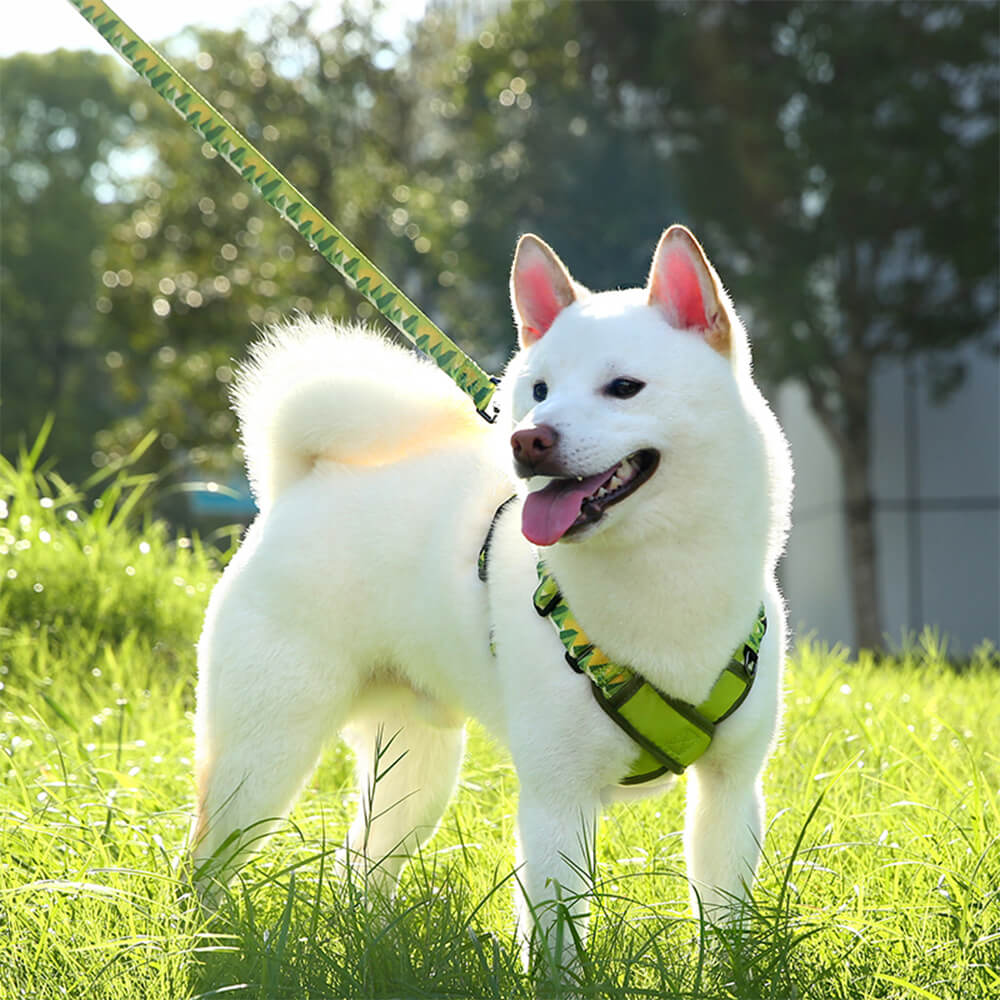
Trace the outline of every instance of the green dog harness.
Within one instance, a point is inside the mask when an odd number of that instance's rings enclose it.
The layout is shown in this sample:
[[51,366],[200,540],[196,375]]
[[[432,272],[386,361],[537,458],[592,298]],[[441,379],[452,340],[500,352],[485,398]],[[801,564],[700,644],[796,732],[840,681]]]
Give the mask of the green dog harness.
[[709,748],[717,724],[731,715],[748,696],[755,677],[760,645],[767,628],[763,603],[749,636],[724,668],[706,700],[696,707],[663,693],[630,668],[613,662],[591,642],[565,602],[555,579],[541,559],[537,565],[539,582],[534,594],[533,603],[538,614],[552,622],[566,651],[566,660],[573,669],[589,678],[595,700],[610,718],[639,745],[639,753],[622,785],[636,785],[656,778],[669,771],[679,775]]
[[[717,724],[730,716],[748,696],[756,674],[760,645],[766,631],[766,614],[762,603],[752,629],[743,646],[735,651],[704,702],[696,707],[663,693],[630,668],[613,663],[590,640],[566,604],[556,581],[542,560],[537,563],[539,582],[532,600],[539,615],[550,619],[565,649],[565,657],[572,669],[589,677],[594,698],[607,715],[638,745],[639,751],[628,774],[618,783],[629,786],[644,783],[669,772],[680,774],[708,749]],[[479,553],[477,569],[480,581],[488,583],[489,555],[494,530],[501,514],[516,497],[511,496],[497,508]],[[492,634],[489,648],[495,653]]]

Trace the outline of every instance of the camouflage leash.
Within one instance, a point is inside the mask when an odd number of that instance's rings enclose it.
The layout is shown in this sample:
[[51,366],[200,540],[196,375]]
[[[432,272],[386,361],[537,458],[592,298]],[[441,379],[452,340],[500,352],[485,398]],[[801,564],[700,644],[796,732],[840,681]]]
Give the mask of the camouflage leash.
[[491,403],[496,383],[427,317],[324,216],[159,53],[133,32],[103,0],[68,0],[80,13],[158,94],[253,187],[305,240],[387,319],[420,350],[431,357],[473,401],[478,413],[491,423],[497,412]]

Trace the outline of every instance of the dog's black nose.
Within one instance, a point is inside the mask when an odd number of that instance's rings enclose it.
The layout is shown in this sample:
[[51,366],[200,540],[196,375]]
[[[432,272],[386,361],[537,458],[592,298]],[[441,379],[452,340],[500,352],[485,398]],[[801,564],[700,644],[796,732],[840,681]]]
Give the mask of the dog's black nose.
[[511,438],[511,445],[514,459],[519,468],[532,472],[549,460],[558,441],[558,433],[553,427],[543,424],[516,431]]

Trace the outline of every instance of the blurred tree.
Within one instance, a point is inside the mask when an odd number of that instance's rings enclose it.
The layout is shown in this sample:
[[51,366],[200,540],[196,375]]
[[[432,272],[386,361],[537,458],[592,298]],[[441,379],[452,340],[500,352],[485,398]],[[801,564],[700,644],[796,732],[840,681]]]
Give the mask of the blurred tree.
[[89,473],[93,436],[111,417],[105,371],[99,359],[93,309],[95,280],[92,258],[104,244],[117,211],[107,202],[113,197],[116,171],[113,155],[123,147],[130,130],[128,89],[112,56],[62,51],[42,56],[22,55],[4,61],[0,91],[0,166],[4,177],[0,234],[0,334],[3,348],[0,447],[8,455],[16,453],[19,440],[33,441],[49,411],[57,416],[49,452],[61,458],[63,474],[75,478]]
[[[404,46],[379,36],[377,9],[347,5],[337,28],[315,36],[306,10],[281,6],[260,35],[185,32],[167,46],[182,70],[368,254],[480,361],[498,367],[513,342],[506,283],[515,238],[535,229],[557,247],[579,280],[599,288],[637,283],[663,226],[676,218],[691,223],[751,317],[758,371],[771,380],[800,378],[839,452],[847,491],[858,642],[878,646],[881,630],[875,586],[867,414],[872,372],[881,359],[948,347],[981,335],[996,314],[997,3],[557,3],[517,0],[492,23],[458,16],[448,4],[435,4]],[[147,87],[94,55],[61,53],[6,61],[1,99],[6,177],[0,273],[4,330],[4,447],[51,408],[72,415],[56,421],[56,436],[100,464],[127,450],[152,425],[163,433],[147,460],[185,474],[211,460],[231,463],[234,431],[225,389],[254,327],[298,309],[365,318],[372,312],[256,197],[190,133]],[[942,388],[961,374],[941,365]]]
[[533,230],[557,247],[577,279],[598,289],[633,284],[645,274],[664,222],[680,214],[666,168],[644,134],[626,120],[609,117],[610,91],[604,78],[581,63],[579,8],[574,4],[514,3],[451,53],[440,48],[442,12],[419,26],[410,58],[423,69],[419,89],[431,95],[421,109],[425,117],[422,169],[438,181],[436,196],[410,213],[428,234],[437,266],[436,287],[428,289],[454,337],[486,363],[497,367],[511,351],[514,336],[506,283],[517,237]]
[[[148,460],[187,476],[200,467],[232,467],[235,431],[226,393],[234,365],[261,324],[271,324],[297,310],[342,316],[371,316],[371,306],[350,294],[340,278],[227,167],[205,143],[199,156],[197,139],[147,87],[131,106],[148,142],[148,168],[123,220],[114,227],[101,263],[105,288],[97,301],[102,342],[113,345],[107,356],[118,400],[131,411],[98,436],[100,462],[127,451],[152,424],[163,432]],[[398,158],[407,145],[408,95],[394,87],[391,65],[369,19],[346,10],[335,30],[315,38],[308,29],[308,12],[287,4],[272,16],[260,41],[242,32],[186,32],[165,46],[181,71],[302,190],[368,253],[381,260],[388,232],[385,207],[408,171]]]
[[[578,7],[590,75],[610,83],[617,122],[632,121],[671,168],[686,215],[703,238],[740,301],[751,305],[757,367],[772,381],[794,377],[805,385],[814,411],[837,449],[844,481],[857,643],[871,648],[882,645],[870,465],[869,407],[873,372],[883,359],[945,349],[996,333],[998,188],[997,184],[998,60],[997,3],[727,3],[713,1],[694,4],[586,4]],[[962,373],[952,352],[937,367],[939,391],[955,385]]]

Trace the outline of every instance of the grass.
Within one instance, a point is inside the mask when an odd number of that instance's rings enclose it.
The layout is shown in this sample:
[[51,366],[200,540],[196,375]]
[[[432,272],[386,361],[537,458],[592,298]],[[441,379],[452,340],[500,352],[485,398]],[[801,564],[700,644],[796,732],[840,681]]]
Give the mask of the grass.
[[370,909],[331,864],[353,810],[349,755],[332,745],[284,831],[243,874],[214,922],[192,905],[183,873],[183,851],[192,799],[193,645],[219,560],[195,541],[171,540],[162,525],[140,515],[151,483],[122,469],[89,487],[88,499],[40,465],[39,448],[0,468],[0,748],[0,998],[112,998],[527,997],[539,994],[619,998],[916,998],[950,1000],[1000,997],[1000,762],[996,742],[1000,657],[985,645],[959,671],[931,633],[888,662],[802,644],[788,665],[785,737],[766,775],[770,822],[749,934],[699,945],[698,926],[688,912],[681,845],[682,792],[609,812],[599,838],[592,929],[575,984],[541,983],[522,974],[514,935],[510,886],[517,784],[507,755],[473,725],[462,784],[440,830],[408,873],[395,903]]

